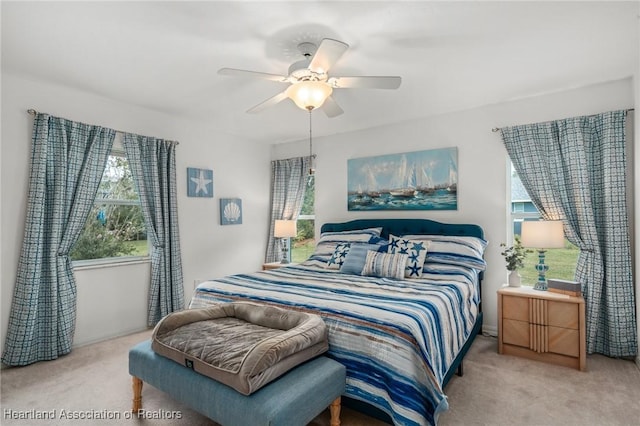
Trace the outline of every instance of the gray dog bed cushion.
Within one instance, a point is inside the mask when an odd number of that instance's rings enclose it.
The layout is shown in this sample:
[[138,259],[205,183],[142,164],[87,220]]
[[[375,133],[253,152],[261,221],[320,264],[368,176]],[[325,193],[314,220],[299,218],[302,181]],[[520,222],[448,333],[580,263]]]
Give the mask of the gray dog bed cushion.
[[157,353],[235,389],[245,395],[249,395],[294,367],[328,350],[327,330],[324,321],[317,315],[252,303],[238,302],[216,305],[211,307],[186,310],[169,314],[156,325],[152,337],[152,349]]

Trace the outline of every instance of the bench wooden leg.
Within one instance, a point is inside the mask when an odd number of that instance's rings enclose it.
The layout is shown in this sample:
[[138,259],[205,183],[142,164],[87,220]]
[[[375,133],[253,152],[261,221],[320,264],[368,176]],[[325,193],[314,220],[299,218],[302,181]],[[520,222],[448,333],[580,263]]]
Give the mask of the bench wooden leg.
[[340,421],[341,401],[341,397],[337,397],[330,405],[330,411],[331,417],[330,422],[330,426],[340,426]]
[[142,407],[142,397],[141,392],[142,394],[143,381],[137,377],[133,376],[132,375],[133,397],[132,413],[137,414]]

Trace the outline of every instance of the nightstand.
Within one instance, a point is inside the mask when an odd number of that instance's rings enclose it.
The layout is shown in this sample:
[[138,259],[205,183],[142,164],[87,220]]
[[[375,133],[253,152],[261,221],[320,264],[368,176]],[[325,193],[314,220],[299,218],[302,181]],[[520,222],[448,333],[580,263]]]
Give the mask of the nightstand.
[[530,287],[503,287],[498,292],[498,350],[500,354],[507,354],[584,370],[586,369],[586,346],[585,303],[583,298],[535,290]]
[[268,263],[264,263],[262,266],[262,270],[270,270],[277,269],[281,267],[293,265],[292,263],[282,264],[284,263],[278,262],[272,262]]

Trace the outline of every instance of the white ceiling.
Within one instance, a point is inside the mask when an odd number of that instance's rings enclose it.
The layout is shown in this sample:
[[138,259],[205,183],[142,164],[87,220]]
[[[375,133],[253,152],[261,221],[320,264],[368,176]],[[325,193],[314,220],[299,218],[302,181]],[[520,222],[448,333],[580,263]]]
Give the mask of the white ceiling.
[[480,106],[632,76],[638,63],[638,2],[485,2],[375,1],[333,2],[304,0],[283,2],[206,1],[194,2],[2,2],[2,70],[75,88],[130,104],[210,122],[223,132],[269,143],[303,139],[308,135],[308,116],[288,99],[259,114],[248,114],[244,111],[283,90],[287,85],[270,81],[217,75],[218,68],[231,67],[286,75],[289,65],[298,59],[296,45],[303,41],[319,42],[324,37],[339,39],[351,47],[331,70],[329,75],[401,75],[403,85],[397,90],[343,89],[334,91],[334,98],[346,113],[331,120],[319,111],[314,112],[314,136],[333,134]]

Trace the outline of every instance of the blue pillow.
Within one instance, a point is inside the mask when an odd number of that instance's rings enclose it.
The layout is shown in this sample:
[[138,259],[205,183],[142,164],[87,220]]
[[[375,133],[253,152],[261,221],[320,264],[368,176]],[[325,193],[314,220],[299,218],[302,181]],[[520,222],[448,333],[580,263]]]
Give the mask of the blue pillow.
[[352,244],[348,252],[340,269],[340,273],[359,275],[361,274],[365,264],[367,253],[369,250],[378,251],[381,246],[376,244]]

